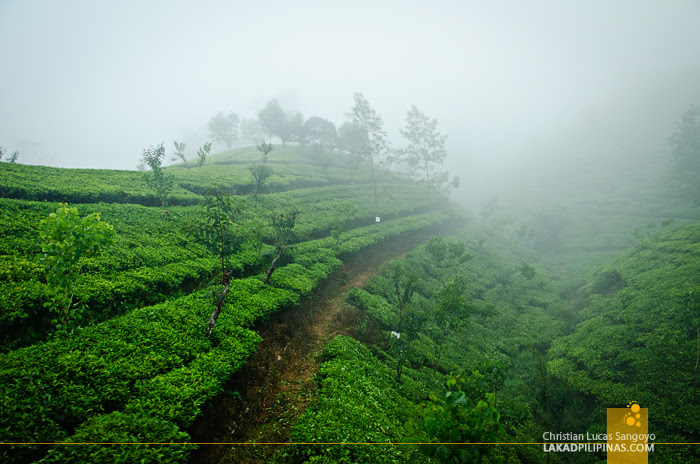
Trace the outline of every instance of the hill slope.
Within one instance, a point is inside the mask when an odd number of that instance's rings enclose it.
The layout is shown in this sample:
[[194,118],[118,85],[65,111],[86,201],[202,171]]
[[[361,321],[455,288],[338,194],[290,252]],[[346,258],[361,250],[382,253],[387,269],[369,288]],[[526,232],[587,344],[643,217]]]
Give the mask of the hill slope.
[[[175,187],[165,209],[144,181],[142,173],[0,165],[0,202],[3,206],[0,275],[2,347],[6,354],[0,356],[0,439],[4,442],[187,442],[187,429],[209,401],[254,353],[260,339],[253,326],[279,310],[296,306],[349,256],[366,247],[416,231],[431,229],[461,216],[450,209],[423,211],[423,187],[386,171],[378,177],[380,223],[375,222],[377,211],[363,171],[347,166],[341,154],[327,154],[328,163],[296,147],[276,148],[271,157],[273,176],[256,197],[244,195],[252,184],[245,149],[235,161],[226,154],[209,159],[216,166],[198,168],[170,167],[164,170],[175,177]],[[68,201],[83,215],[94,212],[113,225],[118,237],[102,256],[85,259],[76,296],[86,309],[72,319],[70,332],[55,331],[45,306],[53,290],[47,285],[38,235],[38,222],[60,206],[49,200]],[[227,267],[234,278],[212,337],[206,338],[206,325],[213,308],[213,297],[222,291],[219,256],[182,226],[200,220],[206,212],[199,204],[213,186],[230,191],[240,212],[235,219],[241,237]],[[44,457],[46,462],[113,460],[117,450],[103,446],[52,447],[18,445],[1,449],[4,462],[29,462]],[[269,218],[293,208],[299,212],[285,253],[267,285],[262,279],[277,252],[276,231]],[[149,448],[137,446],[119,451],[124,461],[182,462],[192,447]]]

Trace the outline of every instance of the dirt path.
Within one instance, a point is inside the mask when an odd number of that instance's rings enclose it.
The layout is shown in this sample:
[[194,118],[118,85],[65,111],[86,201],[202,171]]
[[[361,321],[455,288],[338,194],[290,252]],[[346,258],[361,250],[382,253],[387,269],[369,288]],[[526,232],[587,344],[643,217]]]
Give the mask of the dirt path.
[[[335,272],[299,307],[283,311],[256,327],[263,339],[258,351],[247,365],[226,387],[226,392],[215,399],[190,431],[193,442],[221,443],[216,445],[202,445],[193,455],[191,462],[199,464],[247,463],[290,462],[285,444],[291,441],[291,429],[306,408],[317,399],[314,377],[319,367],[315,356],[335,335],[342,334],[353,336],[362,314],[344,303],[347,292],[354,286],[362,287],[371,276],[379,272],[391,258],[401,256],[425,241],[435,230],[414,233],[404,238],[374,246],[346,260],[343,266]],[[257,443],[280,443],[277,445],[253,445]],[[227,445],[227,443],[252,443],[245,445]]]

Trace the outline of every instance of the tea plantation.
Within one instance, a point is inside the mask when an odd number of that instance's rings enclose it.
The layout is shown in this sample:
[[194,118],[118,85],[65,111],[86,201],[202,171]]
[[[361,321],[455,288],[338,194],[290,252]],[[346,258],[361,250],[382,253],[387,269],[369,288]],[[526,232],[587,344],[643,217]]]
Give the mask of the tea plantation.
[[[188,443],[187,430],[204,406],[246,362],[261,341],[253,326],[276,312],[297,305],[345,259],[366,247],[419,230],[437,230],[443,224],[463,221],[462,215],[449,207],[446,200],[427,212],[424,187],[388,170],[378,174],[379,205],[374,204],[367,174],[338,153],[312,156],[295,146],[275,149],[270,159],[273,175],[253,197],[249,167],[254,160],[254,148],[211,157],[203,168],[168,167],[164,171],[175,178],[165,206],[144,180],[144,172],[66,169],[5,164],[0,169],[0,329],[0,442],[13,444],[0,447],[2,462],[186,462],[193,445],[51,445],[46,443]],[[101,254],[83,258],[72,304],[85,309],[73,313],[69,326],[60,327],[48,307],[52,295],[39,233],[41,222],[66,202],[83,216],[97,211],[102,221],[112,225],[116,238]],[[207,215],[201,203],[212,188],[228,193],[240,212],[234,217],[240,240],[227,253],[227,271],[231,279],[223,310],[211,336],[207,338],[207,322],[222,289],[220,256],[187,227]],[[297,218],[277,267],[267,283],[263,278],[279,249],[272,217],[294,209]],[[374,220],[378,210],[382,222]]]

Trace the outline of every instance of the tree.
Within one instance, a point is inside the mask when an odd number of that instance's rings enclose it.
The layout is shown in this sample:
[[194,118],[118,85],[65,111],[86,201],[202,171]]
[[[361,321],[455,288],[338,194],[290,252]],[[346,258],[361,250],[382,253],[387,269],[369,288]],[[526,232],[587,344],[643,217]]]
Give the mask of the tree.
[[202,147],[198,149],[197,153],[198,159],[198,167],[199,167],[203,166],[206,161],[207,157],[210,152],[212,143],[210,142],[206,142]]
[[155,191],[157,196],[161,201],[161,206],[166,206],[167,196],[172,189],[174,184],[174,176],[165,173],[162,167],[162,163],[165,157],[165,149],[163,143],[155,147],[151,146],[143,152],[143,162],[152,169],[144,174],[146,183]]
[[263,139],[264,135],[263,129],[258,119],[243,118],[240,123],[240,141],[251,144],[256,144],[259,140]]
[[44,255],[42,260],[46,265],[46,278],[50,291],[50,300],[43,305],[60,316],[54,321],[59,329],[68,329],[70,320],[85,309],[85,304],[74,303],[75,292],[80,282],[80,275],[86,258],[99,255],[112,241],[115,234],[112,226],[100,220],[100,214],[96,212],[80,219],[77,208],[69,208],[65,202],[56,211],[40,222],[40,236],[43,242],[42,249]]
[[316,152],[322,152],[326,150],[332,151],[335,147],[337,140],[337,131],[335,125],[330,121],[319,117],[313,116],[306,120],[303,126],[301,141],[301,145],[309,145],[315,148]]
[[[423,425],[429,437],[430,444],[422,443],[418,446],[421,453],[444,463],[482,463],[484,457],[491,453],[494,448],[488,444],[496,442],[505,429],[499,422],[500,414],[495,406],[495,393],[476,394],[481,388],[472,387],[486,385],[485,377],[476,369],[468,378],[458,374],[447,381],[447,392],[442,400],[432,394],[431,401],[424,406]],[[410,439],[406,442],[418,442],[424,440]]]
[[672,149],[672,162],[670,170],[671,178],[675,189],[681,197],[691,202],[695,206],[700,206],[700,107],[692,106],[682,117],[676,125],[676,130],[668,139]]
[[185,157],[185,150],[186,146],[185,143],[178,143],[177,141],[173,141],[173,143],[175,147],[175,153],[171,159],[172,161],[176,161],[180,158],[184,163],[186,167],[187,165],[187,161]]
[[397,308],[397,321],[395,330],[393,331],[392,350],[396,354],[397,364],[397,382],[401,382],[402,369],[408,357],[411,341],[419,330],[420,320],[412,311],[411,303],[418,278],[418,274],[407,266],[405,260],[401,259],[390,262],[386,275],[391,284],[393,302]]
[[214,141],[224,143],[229,151],[238,139],[238,130],[240,119],[238,114],[232,112],[227,114],[219,112],[208,121],[208,128]]
[[339,149],[348,153],[357,159],[361,159],[361,153],[364,146],[367,135],[363,128],[351,122],[345,121],[338,129],[338,134],[337,145]]
[[6,150],[5,148],[0,146],[0,160],[2,160],[2,158]]
[[430,184],[434,189],[443,193],[448,198],[452,190],[460,187],[461,183],[460,178],[457,176],[450,178],[448,171],[437,171],[431,180]]
[[9,162],[14,164],[16,163],[19,156],[19,153],[16,149],[12,154],[9,159]]
[[406,128],[400,132],[408,142],[402,153],[404,160],[408,163],[413,175],[420,169],[420,176],[426,184],[428,207],[430,207],[430,194],[432,183],[433,173],[437,165],[443,165],[446,157],[446,152],[444,147],[446,136],[439,133],[437,129],[437,120],[429,118],[418,110],[413,104],[406,117]]
[[253,188],[253,194],[256,199],[259,191],[272,173],[272,169],[267,165],[269,154],[273,149],[273,144],[268,144],[263,140],[261,145],[256,146],[257,150],[261,153],[261,163],[256,163],[248,168],[253,176],[254,185]]
[[289,134],[289,140],[294,142],[301,143],[302,142],[303,132],[304,119],[303,115],[299,110],[295,113],[287,113],[287,130]]
[[285,147],[286,142],[298,139],[304,122],[303,115],[299,112],[292,114],[286,113],[276,99],[272,99],[267,104],[258,114],[258,119],[265,133],[269,136],[277,136],[282,142]]
[[220,259],[221,271],[221,283],[223,287],[214,301],[214,309],[208,323],[207,337],[210,337],[216,322],[224,307],[225,299],[229,291],[233,274],[229,260],[230,255],[240,247],[245,237],[243,229],[238,220],[242,210],[241,205],[218,187],[208,192],[201,205],[204,211],[195,222],[183,223],[182,227],[185,232],[193,235],[209,249]]
[[274,231],[274,242],[277,253],[264,277],[264,283],[268,283],[270,278],[276,267],[277,262],[286,250],[288,243],[292,240],[293,236],[292,228],[294,228],[296,219],[299,213],[300,212],[293,208],[286,212],[273,215],[271,219],[271,223]]
[[[375,172],[375,164],[381,161],[385,157],[388,146],[386,133],[383,129],[383,122],[381,118],[369,104],[361,92],[355,92],[353,96],[354,100],[354,104],[350,112],[345,115],[351,124],[358,128],[363,135],[363,139],[361,144],[358,148],[358,155],[369,163],[374,194],[376,215],[379,218],[379,213]],[[357,128],[353,132],[358,133]]]

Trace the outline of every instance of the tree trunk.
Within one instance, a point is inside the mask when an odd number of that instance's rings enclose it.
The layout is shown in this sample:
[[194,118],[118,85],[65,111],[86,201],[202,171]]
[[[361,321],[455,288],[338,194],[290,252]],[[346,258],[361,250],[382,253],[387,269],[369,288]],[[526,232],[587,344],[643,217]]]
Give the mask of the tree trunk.
[[428,210],[429,212],[431,207],[430,188],[430,179],[428,165],[427,161],[426,161],[424,167],[425,165],[426,181],[426,186],[428,205]]
[[275,269],[276,263],[281,256],[282,254],[282,247],[278,247],[278,254],[273,260],[266,274],[264,279],[264,283],[267,284],[271,276]]
[[209,320],[207,338],[210,338],[214,326],[222,310],[224,302],[225,297],[230,287],[230,280],[229,278],[225,285],[224,289],[220,295],[216,303],[216,307],[211,316]]

